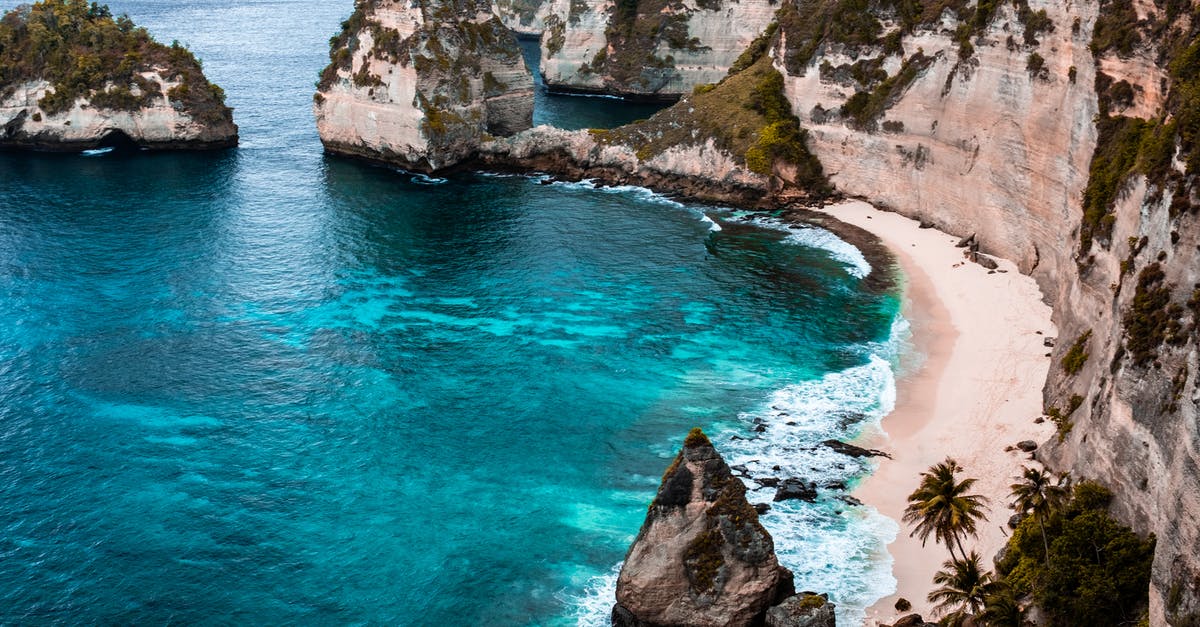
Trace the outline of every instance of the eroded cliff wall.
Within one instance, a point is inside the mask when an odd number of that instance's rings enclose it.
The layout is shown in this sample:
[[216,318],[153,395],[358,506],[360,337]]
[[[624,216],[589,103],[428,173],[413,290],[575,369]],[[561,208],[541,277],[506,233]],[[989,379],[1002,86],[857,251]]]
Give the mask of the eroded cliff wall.
[[1061,336],[1054,350],[1056,364],[1045,387],[1046,409],[1062,433],[1041,453],[1050,466],[1102,482],[1117,492],[1116,514],[1138,531],[1158,536],[1151,594],[1151,624],[1189,624],[1200,616],[1200,493],[1196,324],[1200,306],[1196,180],[1200,164],[1196,154],[1199,53],[1194,2],[1103,0],[921,3],[797,0],[780,11],[780,37],[773,53],[795,113],[810,132],[809,144],[837,189],[960,234],[976,233],[984,251],[1009,258],[1035,276],[1054,305]]
[[772,0],[549,0],[542,43],[541,71],[548,86],[559,90],[613,94],[637,98],[672,100],[691,91],[697,85],[719,82],[750,43],[771,23],[778,5]]
[[451,166],[470,156],[486,137],[508,135],[532,126],[533,82],[513,35],[494,14],[490,3],[476,0],[432,0],[412,3],[405,0],[361,0],[331,45],[331,64],[323,71],[313,103],[320,138],[329,152],[393,163],[412,170],[432,171]]

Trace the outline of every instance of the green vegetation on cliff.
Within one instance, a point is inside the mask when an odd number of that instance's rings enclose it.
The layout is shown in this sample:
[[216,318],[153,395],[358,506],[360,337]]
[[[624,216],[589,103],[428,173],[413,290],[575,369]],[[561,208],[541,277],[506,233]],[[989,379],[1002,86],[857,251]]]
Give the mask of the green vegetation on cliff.
[[[994,20],[1000,7],[1009,2],[1016,8],[1018,21],[1023,25],[1025,45],[1037,45],[1037,35],[1054,28],[1045,11],[1033,11],[1025,0],[798,0],[784,6],[780,13],[780,24],[789,42],[802,42],[790,46],[784,51],[783,60],[790,74],[800,74],[823,46],[837,45],[861,52],[871,48],[879,49],[888,55],[901,53],[901,38],[921,29],[934,29],[943,16],[950,15],[956,18],[959,24],[954,34],[961,58],[971,58],[974,48],[971,40],[980,35]],[[893,31],[885,29],[884,20],[897,26]]]
[[697,50],[705,48],[698,39],[689,36],[689,12],[675,9],[670,0],[617,0],[611,12],[606,32],[607,49],[602,55],[598,54],[588,68],[592,72],[610,75],[616,84],[644,88],[651,88],[651,75],[674,66],[674,57],[669,54],[660,58],[654,53],[663,42],[672,50]]
[[162,66],[168,69],[162,73],[165,79],[180,82],[167,93],[172,102],[200,121],[215,123],[231,119],[231,110],[224,105],[224,92],[204,77],[200,64],[191,53],[177,43],[169,47],[155,42],[145,29],[137,27],[125,16],[114,18],[107,7],[81,0],[45,0],[31,5],[22,5],[0,18],[0,95],[9,95],[20,83],[45,80],[53,87],[38,103],[41,109],[51,115],[69,110],[78,98],[87,99],[94,107],[117,110],[136,110],[150,105],[162,97],[162,85],[142,75]]
[[[1154,0],[1161,14],[1156,18],[1139,20],[1131,0],[1103,0],[1091,47],[1097,57],[1109,54],[1127,57],[1148,46],[1147,53],[1157,51],[1157,61],[1168,69],[1168,90],[1165,105],[1157,117],[1147,120],[1120,115],[1116,111],[1130,105],[1135,97],[1133,88],[1125,81],[1114,81],[1102,72],[1097,73],[1096,90],[1100,98],[1099,136],[1084,197],[1084,213],[1080,232],[1081,256],[1086,256],[1095,241],[1109,246],[1115,218],[1112,214],[1117,201],[1132,175],[1143,174],[1151,188],[1151,200],[1171,193],[1171,217],[1200,209],[1189,200],[1195,191],[1195,178],[1200,172],[1200,9],[1185,0]],[[1182,172],[1174,166],[1176,160],[1183,164]]]
[[1081,625],[1112,626],[1135,624],[1145,611],[1155,542],[1154,538],[1143,539],[1113,519],[1107,509],[1113,495],[1096,483],[1082,482],[1072,488],[1070,500],[1060,507],[1051,508],[1043,519],[1031,514],[1024,517],[1011,537],[1001,559],[997,563],[1001,583],[1016,596],[1030,595],[1046,614],[1046,624],[1054,626]]
[[599,141],[621,143],[635,147],[641,160],[648,160],[674,147],[702,144],[711,139],[716,147],[727,152],[753,172],[766,176],[775,175],[786,176],[788,182],[814,196],[826,196],[831,190],[819,161],[807,148],[807,134],[791,111],[791,106],[783,93],[783,76],[771,66],[771,59],[765,53],[769,46],[759,41],[738,62],[746,68],[728,76],[716,85],[698,86],[690,97],[646,121],[593,134]]
[[977,553],[963,550],[959,538],[972,534],[976,518],[982,518],[977,496],[964,494],[976,480],[971,478],[958,479],[954,474],[963,469],[950,459],[923,472],[920,487],[910,495],[904,521],[914,524],[913,535],[933,535],[950,549],[951,557],[933,579],[938,586],[927,597],[941,615],[941,625],[979,624],[992,626],[1023,625],[1031,603],[1040,607],[1042,620],[1038,623],[1055,627],[1077,625],[1114,626],[1135,624],[1146,612],[1155,538],[1143,539],[1114,520],[1107,511],[1113,495],[1102,486],[1086,481],[1071,487],[1069,477],[1027,467],[1011,486],[1014,510],[1021,518],[1005,549],[996,557],[996,573],[985,570]]

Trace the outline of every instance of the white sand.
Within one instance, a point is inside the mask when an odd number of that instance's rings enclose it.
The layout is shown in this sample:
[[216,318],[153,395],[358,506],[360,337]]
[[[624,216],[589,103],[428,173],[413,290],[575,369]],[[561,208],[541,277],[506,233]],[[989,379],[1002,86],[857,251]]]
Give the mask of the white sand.
[[[1045,441],[1055,433],[1052,423],[1033,423],[1042,412],[1042,389],[1050,364],[1043,338],[1057,336],[1050,311],[1033,279],[1019,273],[1013,264],[999,259],[1001,272],[990,274],[983,266],[964,260],[963,250],[953,247],[959,239],[933,229],[918,229],[918,222],[854,201],[830,207],[825,211],[842,221],[866,229],[880,238],[897,257],[906,278],[904,314],[913,327],[913,344],[924,363],[899,381],[896,409],[883,420],[884,438],[864,444],[893,454],[893,460],[881,459],[878,469],[855,490],[855,496],[900,523],[907,495],[917,487],[920,472],[951,455],[965,470],[964,476],[977,478],[976,492],[990,498],[989,520],[981,525],[978,539],[963,543],[967,550],[977,550],[990,570],[993,557],[1006,541],[1010,486],[1024,465],[1035,465],[1025,453],[1004,450],[1022,440]],[[925,597],[932,588],[932,577],[950,553],[931,538],[925,547],[909,534],[912,528],[901,522],[899,537],[888,548],[894,559],[897,592],[868,609],[868,624],[890,623],[903,614],[893,610],[896,599],[905,597],[927,621],[935,618]]]

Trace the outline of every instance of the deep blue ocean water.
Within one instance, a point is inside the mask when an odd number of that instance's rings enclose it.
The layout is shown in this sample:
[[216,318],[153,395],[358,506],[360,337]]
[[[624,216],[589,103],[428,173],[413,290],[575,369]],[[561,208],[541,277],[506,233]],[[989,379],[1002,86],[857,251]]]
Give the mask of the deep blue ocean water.
[[[189,43],[228,94],[243,136],[240,149],[216,154],[0,155],[0,623],[379,623],[426,625],[551,625],[604,623],[611,601],[611,575],[639,526],[665,466],[690,426],[704,426],[730,460],[760,475],[798,475],[824,481],[854,480],[866,467],[815,445],[872,427],[891,401],[898,298],[865,290],[861,255],[823,230],[786,228],[767,216],[675,203],[641,191],[541,183],[536,178],[466,175],[438,184],[396,171],[322,156],[310,113],[311,89],[350,1],[119,0],[111,3],[163,40]],[[866,508],[848,506],[825,489],[818,504],[781,503],[764,518],[800,587],[830,591],[848,614],[891,590],[882,543],[895,528]],[[605,100],[575,98],[539,110],[539,121],[589,127],[643,117],[646,111]]]

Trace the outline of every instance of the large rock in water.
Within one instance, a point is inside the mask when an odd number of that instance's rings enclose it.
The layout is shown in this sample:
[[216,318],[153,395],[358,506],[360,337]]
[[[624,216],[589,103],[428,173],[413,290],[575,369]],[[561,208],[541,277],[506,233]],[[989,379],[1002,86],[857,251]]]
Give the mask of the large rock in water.
[[433,171],[452,166],[471,156],[486,137],[509,135],[532,126],[533,82],[514,36],[492,12],[491,4],[483,0],[358,0],[354,12],[331,43],[330,65],[323,71],[313,103],[319,134],[327,152],[397,164],[410,170]]
[[197,59],[178,43],[170,47],[155,42],[145,29],[136,27],[127,17],[114,18],[106,7],[79,1],[47,0],[31,5],[21,5],[0,18],[0,148],[57,151],[72,151],[127,144],[150,149],[209,149],[236,146],[239,133],[221,89],[207,80]]
[[620,626],[736,626],[760,624],[768,608],[794,593],[792,573],[778,563],[771,536],[759,522],[757,512],[745,498],[746,490],[700,429],[692,429],[678,455],[667,471],[637,538],[628,553],[618,579],[612,624]]

